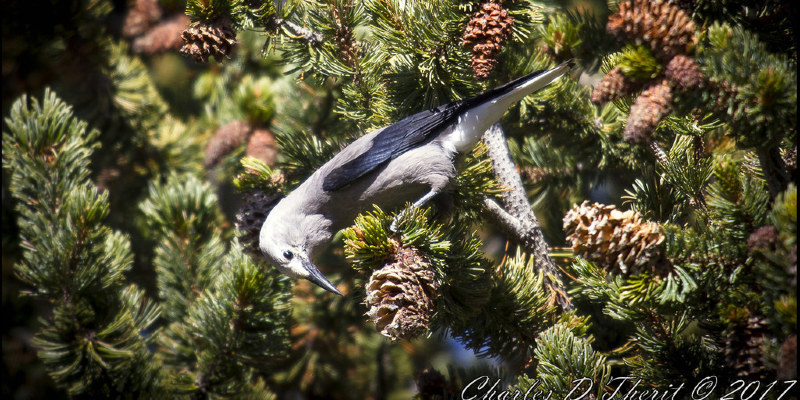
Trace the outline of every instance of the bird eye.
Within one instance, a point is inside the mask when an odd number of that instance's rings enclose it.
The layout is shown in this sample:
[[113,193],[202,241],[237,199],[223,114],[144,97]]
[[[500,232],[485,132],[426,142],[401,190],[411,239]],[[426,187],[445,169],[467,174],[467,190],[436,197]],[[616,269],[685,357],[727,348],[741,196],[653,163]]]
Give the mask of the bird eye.
[[291,260],[293,258],[293,254],[292,252],[287,250],[283,253],[283,257],[288,260]]

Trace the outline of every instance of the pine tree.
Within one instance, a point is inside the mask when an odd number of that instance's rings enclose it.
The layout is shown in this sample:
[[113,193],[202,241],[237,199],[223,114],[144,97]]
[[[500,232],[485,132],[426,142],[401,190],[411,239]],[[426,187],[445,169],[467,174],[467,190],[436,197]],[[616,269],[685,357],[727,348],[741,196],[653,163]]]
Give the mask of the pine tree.
[[[3,245],[4,287],[19,332],[35,332],[29,344],[4,329],[4,351],[12,358],[34,348],[38,359],[15,377],[44,369],[49,377],[32,389],[19,382],[3,390],[83,398],[458,398],[471,382],[498,382],[494,394],[542,390],[560,398],[584,393],[599,399],[632,382],[611,377],[635,377],[640,391],[681,390],[678,399],[709,375],[718,378],[717,388],[759,380],[758,398],[780,398],[796,377],[796,83],[795,5],[789,1],[617,0],[566,7],[531,0],[413,1],[386,0],[186,1],[133,0],[129,2],[61,2],[36,10],[14,3],[4,13]],[[352,139],[413,113],[476,94],[534,70],[548,68],[571,57],[578,62],[575,72],[515,104],[466,158],[449,193],[423,209],[366,210],[336,237],[317,263],[345,295],[338,298],[308,283],[285,278],[258,253],[258,233],[271,208]],[[466,368],[447,358],[446,340],[493,361]]]

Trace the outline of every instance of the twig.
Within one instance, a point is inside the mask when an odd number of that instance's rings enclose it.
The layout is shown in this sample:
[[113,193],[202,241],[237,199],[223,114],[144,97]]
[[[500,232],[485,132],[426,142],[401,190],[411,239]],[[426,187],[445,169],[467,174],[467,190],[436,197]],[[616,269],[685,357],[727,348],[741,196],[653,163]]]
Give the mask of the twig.
[[316,46],[321,44],[323,40],[323,36],[322,34],[296,24],[288,20],[275,17],[271,20],[276,27],[282,28],[290,35],[303,39],[313,46]]
[[507,234],[513,237],[525,247],[529,248],[533,246],[532,239],[523,228],[519,220],[514,216],[508,213],[504,208],[488,197],[484,197],[483,202],[486,208],[490,213],[489,217]]
[[521,178],[513,161],[502,128],[499,123],[495,123],[483,134],[483,140],[488,149],[488,154],[491,159],[495,176],[499,183],[511,189],[502,193],[503,208],[493,201],[485,198],[484,203],[495,221],[524,248],[534,256],[536,267],[543,271],[557,293],[561,294],[557,299],[563,309],[568,310],[574,308],[566,295],[565,287],[560,277],[558,268],[550,256],[547,244],[544,239],[541,228],[525,193]]

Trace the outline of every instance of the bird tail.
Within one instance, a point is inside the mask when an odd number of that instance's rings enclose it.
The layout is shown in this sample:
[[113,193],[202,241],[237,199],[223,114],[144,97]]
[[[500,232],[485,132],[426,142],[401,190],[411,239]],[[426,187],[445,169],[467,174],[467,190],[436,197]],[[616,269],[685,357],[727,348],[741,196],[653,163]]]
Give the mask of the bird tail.
[[481,94],[475,97],[461,101],[458,105],[458,109],[462,111],[458,120],[458,124],[446,137],[444,141],[448,146],[459,152],[463,152],[471,148],[480,138],[484,131],[501,118],[508,108],[516,102],[549,84],[570,70],[575,64],[572,59],[548,70],[540,70],[516,79]]
[[528,95],[546,86],[561,76],[575,66],[575,61],[570,59],[549,70],[540,70],[515,79],[481,94],[472,99],[470,99],[474,106],[489,101],[501,101],[505,107],[501,107],[504,111],[513,104]]

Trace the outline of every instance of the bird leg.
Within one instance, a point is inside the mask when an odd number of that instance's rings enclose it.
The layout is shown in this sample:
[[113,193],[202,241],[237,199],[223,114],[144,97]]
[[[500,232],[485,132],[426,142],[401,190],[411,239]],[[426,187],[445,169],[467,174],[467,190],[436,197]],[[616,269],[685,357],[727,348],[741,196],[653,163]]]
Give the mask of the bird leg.
[[437,195],[440,194],[441,190],[432,189],[424,195],[415,202],[409,207],[401,211],[394,217],[392,222],[390,226],[390,231],[394,233],[398,233],[398,227],[399,223],[406,215],[410,209],[419,209]]

